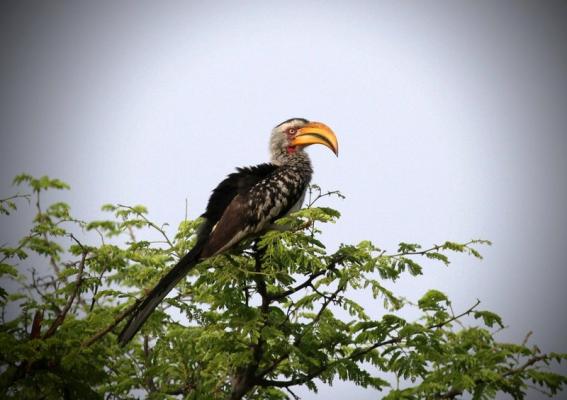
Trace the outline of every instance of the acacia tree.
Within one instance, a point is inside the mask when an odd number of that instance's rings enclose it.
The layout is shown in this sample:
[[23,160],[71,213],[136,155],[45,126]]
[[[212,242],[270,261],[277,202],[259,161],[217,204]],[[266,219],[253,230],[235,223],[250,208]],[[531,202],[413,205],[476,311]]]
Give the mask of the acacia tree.
[[[378,390],[377,397],[388,399],[453,399],[472,394],[474,399],[494,398],[501,391],[521,400],[531,385],[553,396],[565,387],[567,378],[552,370],[549,363],[565,361],[567,354],[541,353],[535,345],[498,343],[493,334],[504,325],[497,314],[479,308],[479,300],[465,310],[454,312],[448,297],[438,290],[429,290],[418,299],[403,299],[395,293],[395,281],[405,274],[416,276],[424,272],[419,260],[430,259],[449,265],[448,253],[466,253],[479,258],[478,246],[489,243],[478,239],[465,243],[447,242],[424,249],[417,244],[401,243],[394,253],[379,249],[369,241],[343,246],[329,253],[319,239],[321,225],[338,220],[338,211],[318,206],[322,197],[341,194],[311,187],[308,207],[279,221],[290,229],[270,232],[232,252],[202,262],[157,309],[133,341],[125,348],[118,346],[115,333],[145,292],[192,246],[199,221],[183,220],[171,236],[167,226],[152,222],[143,206],[104,205],[110,219],[87,222],[73,218],[68,205],[59,201],[44,208],[40,198],[46,190],[69,188],[60,180],[19,175],[13,182],[30,187],[30,192],[0,200],[1,214],[17,213],[18,202],[27,200],[37,211],[30,230],[17,244],[1,246],[0,394],[2,398],[45,398],[126,399],[130,398],[241,399],[298,399],[293,387],[303,385],[316,391],[315,379],[331,384],[336,378]],[[382,311],[379,318],[373,318],[351,297],[356,289],[369,291]],[[402,310],[411,307],[418,309],[421,316],[414,321],[401,318]],[[397,378],[395,385],[385,379],[386,373]]]

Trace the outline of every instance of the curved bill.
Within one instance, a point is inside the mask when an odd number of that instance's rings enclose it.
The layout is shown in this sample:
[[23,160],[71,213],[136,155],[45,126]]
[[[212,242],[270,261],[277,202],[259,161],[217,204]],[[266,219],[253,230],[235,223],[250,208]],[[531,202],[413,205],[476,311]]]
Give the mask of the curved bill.
[[302,146],[304,147],[313,144],[322,144],[329,148],[338,156],[338,143],[335,133],[326,125],[319,122],[309,122],[308,124],[298,130],[298,132],[292,141],[292,145],[297,146]]

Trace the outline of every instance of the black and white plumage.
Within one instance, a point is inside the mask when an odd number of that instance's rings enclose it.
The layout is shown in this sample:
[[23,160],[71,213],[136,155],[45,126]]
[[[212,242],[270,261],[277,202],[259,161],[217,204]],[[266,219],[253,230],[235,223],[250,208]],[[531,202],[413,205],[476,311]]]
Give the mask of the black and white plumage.
[[239,168],[220,183],[213,191],[207,205],[206,211],[202,214],[203,222],[199,229],[195,246],[158,283],[135,310],[119,337],[120,344],[125,344],[134,336],[155,308],[184,276],[200,261],[226,251],[244,239],[256,236],[269,229],[274,221],[290,212],[300,208],[313,171],[310,160],[303,148],[312,144],[323,144],[338,155],[338,145],[336,137],[330,128],[323,124],[300,118],[293,118],[278,125],[272,131],[270,142],[271,162],[250,167]]

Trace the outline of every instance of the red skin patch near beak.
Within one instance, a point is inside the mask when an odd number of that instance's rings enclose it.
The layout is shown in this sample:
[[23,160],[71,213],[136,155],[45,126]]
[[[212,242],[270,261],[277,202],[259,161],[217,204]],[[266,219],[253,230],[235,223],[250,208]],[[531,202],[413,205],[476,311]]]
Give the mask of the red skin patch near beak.
[[287,146],[287,152],[288,154],[292,154],[296,152],[297,151],[297,147],[295,146]]

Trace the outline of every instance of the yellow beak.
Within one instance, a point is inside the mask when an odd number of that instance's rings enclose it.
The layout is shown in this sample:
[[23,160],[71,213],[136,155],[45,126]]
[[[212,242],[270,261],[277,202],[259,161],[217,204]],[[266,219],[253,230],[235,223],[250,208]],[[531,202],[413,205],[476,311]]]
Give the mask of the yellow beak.
[[325,124],[318,122],[309,122],[307,125],[299,129],[291,144],[294,146],[300,146],[304,147],[313,144],[321,144],[326,146],[329,148],[338,156],[338,141],[333,131]]

